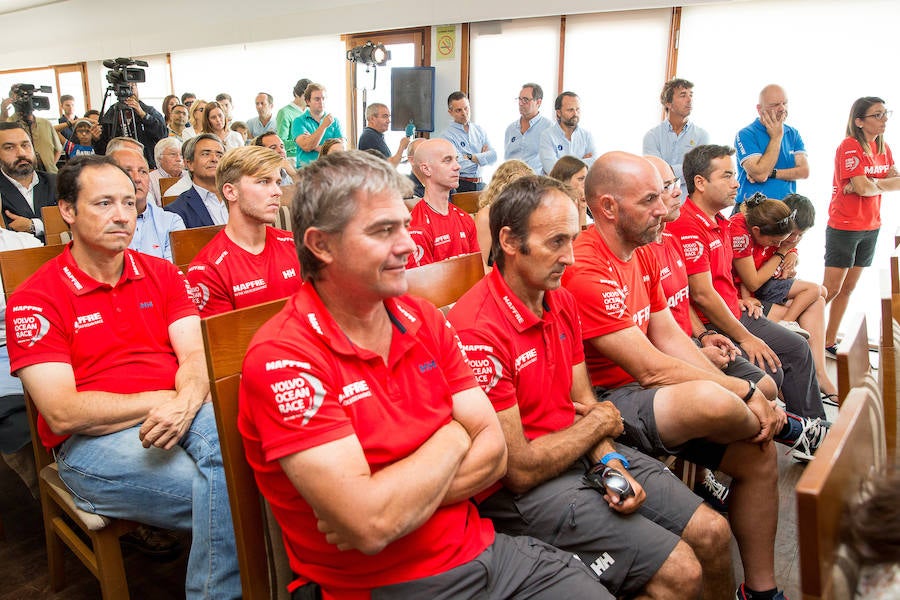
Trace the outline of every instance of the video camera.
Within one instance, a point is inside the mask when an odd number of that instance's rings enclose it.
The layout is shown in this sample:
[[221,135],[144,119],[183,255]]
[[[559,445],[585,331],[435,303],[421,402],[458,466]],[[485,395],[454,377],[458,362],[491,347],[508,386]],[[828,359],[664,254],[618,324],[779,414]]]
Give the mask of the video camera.
[[147,67],[148,63],[146,61],[120,57],[115,59],[108,59],[103,61],[103,66],[111,70],[106,73],[106,78],[110,85],[109,89],[113,91],[120,102],[121,102],[134,95],[130,83],[142,83],[146,81],[146,73],[144,69],[136,67]]
[[30,115],[35,110],[49,110],[50,106],[49,98],[46,96],[34,96],[35,92],[44,93],[50,93],[52,90],[50,86],[37,86],[30,84],[19,83],[12,86],[10,93],[16,113],[23,115]]

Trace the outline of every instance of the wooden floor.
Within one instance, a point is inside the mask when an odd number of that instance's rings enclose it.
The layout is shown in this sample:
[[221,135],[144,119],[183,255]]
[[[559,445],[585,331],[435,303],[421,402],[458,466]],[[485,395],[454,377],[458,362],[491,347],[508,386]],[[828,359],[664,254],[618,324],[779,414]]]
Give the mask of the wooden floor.
[[[100,598],[99,587],[88,571],[71,555],[67,554],[67,587],[55,594],[50,590],[42,525],[39,506],[15,474],[0,459],[0,512],[6,536],[0,543],[0,600],[94,600]],[[776,580],[789,599],[800,600],[795,506],[793,489],[803,470],[803,466],[784,453],[784,447],[779,448],[779,494],[780,502],[778,532],[776,543]],[[164,600],[184,598],[183,584],[186,567],[187,552],[171,563],[157,563],[130,549],[126,549],[126,567],[131,596],[135,600]],[[732,543],[736,582],[743,580],[736,544]],[[830,420],[836,416],[836,409],[826,407]],[[184,547],[189,547],[189,539],[184,539]],[[829,361],[830,371],[835,367],[833,361]]]

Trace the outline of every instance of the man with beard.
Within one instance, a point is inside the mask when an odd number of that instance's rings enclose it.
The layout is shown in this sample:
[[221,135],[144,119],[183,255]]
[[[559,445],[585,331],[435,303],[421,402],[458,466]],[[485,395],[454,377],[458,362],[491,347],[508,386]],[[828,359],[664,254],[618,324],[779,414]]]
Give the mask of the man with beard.
[[584,161],[589,165],[593,163],[593,158],[595,151],[593,138],[590,132],[578,126],[580,119],[580,100],[576,93],[568,91],[561,93],[556,99],[555,104],[557,127],[550,126],[541,134],[540,151],[540,161],[545,173],[549,173],[559,158],[566,155],[574,156]]
[[42,207],[56,205],[56,186],[55,175],[35,170],[36,159],[33,145],[26,131],[18,122],[0,122],[0,170],[3,175],[0,179],[0,192],[5,226],[9,229],[31,233],[44,243],[44,226],[40,216]]
[[299,262],[291,233],[271,226],[281,205],[280,168],[283,159],[277,152],[258,146],[250,146],[230,150],[219,164],[216,173],[216,183],[219,195],[227,203],[229,212],[227,224],[197,255],[190,265],[187,276],[192,288],[192,295],[202,317],[208,316],[289,296],[299,289],[301,283]]

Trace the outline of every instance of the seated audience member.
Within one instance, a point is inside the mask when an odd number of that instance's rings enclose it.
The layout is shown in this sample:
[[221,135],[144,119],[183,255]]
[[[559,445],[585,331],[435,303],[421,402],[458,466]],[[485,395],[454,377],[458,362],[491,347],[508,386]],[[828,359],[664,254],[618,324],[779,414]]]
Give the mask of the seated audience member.
[[578,95],[572,92],[566,91],[558,95],[555,101],[556,124],[544,129],[541,135],[539,156],[545,173],[549,173],[558,160],[563,156],[570,155],[580,159],[590,165],[594,159],[595,148],[592,133],[579,126],[581,110],[580,99]]
[[251,146],[228,152],[217,167],[216,180],[219,196],[225,200],[229,208],[228,223],[197,255],[190,265],[187,274],[193,297],[202,317],[208,316],[289,296],[299,289],[301,282],[299,265],[291,233],[271,226],[274,222],[281,206],[280,167],[282,157],[268,148]]
[[197,134],[190,125],[188,108],[181,104],[177,104],[171,110],[167,124],[169,137],[177,139],[181,143],[183,143]]
[[291,134],[291,129],[293,121],[302,114],[307,107],[304,97],[305,91],[308,86],[312,81],[306,78],[301,78],[296,83],[292,90],[293,98],[292,102],[281,108],[276,115],[276,130],[279,136],[283,141],[288,158],[293,159],[296,166],[296,156],[298,148],[293,136]]
[[410,142],[410,138],[405,136],[401,139],[397,152],[392,154],[386,143],[384,134],[390,128],[391,114],[388,106],[381,103],[371,103],[366,109],[366,116],[367,124],[358,141],[357,148],[361,150],[376,149],[396,168],[402,160],[403,154]]
[[296,156],[296,163],[297,169],[315,160],[319,157],[324,141],[333,138],[344,138],[344,134],[340,123],[334,115],[325,112],[326,100],[326,89],[322,84],[311,83],[305,88],[304,97],[307,107],[291,124],[290,133],[298,148]]
[[332,138],[324,141],[321,147],[320,156],[326,156],[331,153],[336,152],[342,152],[347,151],[346,141],[342,138]]
[[233,117],[232,113],[233,107],[233,98],[227,93],[222,93],[216,94],[215,101],[223,111],[226,123],[226,128],[230,128],[233,121]]
[[[0,358],[0,456],[25,484],[35,499],[39,499],[39,489],[32,447],[30,430],[21,381],[10,374],[5,321],[6,303],[4,294],[0,294]],[[37,247],[41,245],[40,241],[31,234],[0,228],[0,251],[6,251]]]
[[170,136],[161,140],[154,149],[154,155],[158,168],[150,172],[150,189],[147,200],[161,207],[163,195],[160,188],[160,178],[178,177],[181,179],[166,190],[165,196],[177,196],[191,188],[190,172],[185,169],[182,154],[182,143],[175,137]]
[[713,470],[721,470],[732,477],[729,519],[740,549],[745,581],[738,589],[737,598],[784,598],[776,589],[774,546],[778,514],[777,463],[772,437],[787,425],[785,416],[753,381],[725,375],[711,364],[673,320],[660,284],[660,267],[645,245],[656,239],[661,219],[669,212],[661,196],[663,184],[655,168],[646,159],[619,151],[602,155],[590,168],[586,185],[586,198],[595,223],[576,239],[573,265],[563,273],[563,283],[574,295],[579,307],[587,368],[598,398],[614,403],[624,420],[624,432],[618,440],[652,456],[675,454]]
[[507,186],[514,181],[522,177],[535,174],[528,164],[521,160],[511,159],[501,164],[494,173],[488,186],[478,197],[478,211],[474,216],[478,242],[485,265],[489,267],[492,263],[490,256],[492,246],[490,224],[490,208]]
[[789,277],[779,278],[788,253],[795,249],[803,235],[792,235],[796,228],[793,219],[795,214],[784,202],[767,198],[758,193],[744,200],[730,220],[729,227],[732,241],[734,284],[739,288],[742,301],[750,303],[761,302],[763,314],[769,319],[806,338],[814,359],[817,380],[823,399],[836,403],[837,388],[827,375],[824,344],[825,334],[824,319],[826,290],[818,284]]
[[71,141],[67,140],[64,144],[64,154],[69,158],[84,154],[94,154],[92,129],[94,125],[87,119],[80,119],[75,123]]
[[189,92],[186,92],[182,94],[180,99],[182,104],[186,105],[190,109],[193,103],[197,100],[197,96],[193,93]]
[[202,133],[185,143],[183,149],[185,163],[191,175],[192,184],[191,188],[179,195],[178,199],[166,206],[165,210],[181,215],[187,228],[226,224],[228,220],[228,207],[219,197],[216,182],[216,169],[225,152],[225,148],[217,136],[207,133]]
[[466,94],[461,91],[455,91],[448,96],[448,112],[451,117],[451,121],[439,137],[446,139],[456,148],[460,165],[459,182],[456,189],[461,192],[466,191],[481,191],[485,186],[480,174],[482,167],[497,162],[497,153],[492,147],[483,128],[470,121],[470,103]]
[[165,96],[161,105],[161,111],[164,121],[164,122],[168,123],[170,118],[172,108],[176,105],[179,104],[179,100],[177,96],[173,94]]
[[845,515],[850,541],[863,566],[861,570],[854,598],[858,600],[892,600],[900,597],[900,512],[897,501],[900,490],[900,471],[889,469],[887,473],[878,476],[867,491],[870,495]]
[[356,150],[324,157],[300,170],[293,220],[304,284],[280,313],[260,328],[251,343],[243,364],[238,423],[257,482],[282,530],[291,568],[297,577],[288,588],[298,597],[399,600],[414,598],[610,598],[578,559],[532,538],[496,535],[489,520],[481,518],[469,498],[493,484],[506,470],[506,446],[497,418],[466,363],[454,331],[439,312],[427,302],[406,295],[405,264],[414,247],[407,230],[409,214],[402,200],[410,184],[390,165]]
[[257,116],[251,118],[246,122],[249,138],[253,139],[267,132],[277,133],[276,128],[276,120],[273,114],[274,103],[274,99],[269,93],[261,92],[255,97],[255,107],[257,112]]
[[215,135],[221,141],[224,146],[226,151],[235,148],[244,146],[244,138],[239,132],[228,130],[229,125],[226,122],[226,114],[218,102],[211,102],[206,105],[203,120],[203,132]]
[[742,303],[732,277],[733,246],[727,219],[718,213],[734,204],[738,188],[732,147],[702,144],[685,155],[683,166],[688,196],[677,219],[666,227],[681,243],[688,274],[691,303],[704,323],[731,338],[751,362],[770,373],[783,369],[782,393],[788,411],[803,417],[824,419],[825,415],[816,376],[816,368],[808,345],[802,337],[770,321],[763,315],[759,302]]
[[243,145],[247,145],[247,142],[250,138],[249,134],[249,130],[245,122],[239,121],[233,121],[230,126],[230,131],[239,133],[243,140]]
[[192,532],[185,590],[187,598],[240,598],[241,588],[229,504],[205,365],[197,310],[186,292],[187,281],[171,263],[128,249],[135,225],[135,187],[128,177],[109,157],[90,155],[71,160],[59,174],[60,210],[73,235],[73,243],[42,267],[11,296],[6,317],[7,330],[16,332],[9,344],[11,371],[21,379],[40,413],[38,427],[42,443],[55,452],[60,476],[82,510]]
[[407,156],[411,171],[408,177],[413,185],[412,194],[411,198],[416,198],[421,199],[425,194],[424,185],[420,180],[424,178],[421,174],[420,168],[415,158],[415,152],[420,145],[427,140],[424,138],[417,138],[411,141],[407,149]]
[[[120,118],[124,119],[127,130],[136,132],[136,138],[143,146],[143,153],[151,168],[156,168],[152,151],[158,141],[168,136],[168,130],[165,119],[156,109],[139,100],[138,83],[130,83],[132,95],[123,101],[125,107],[131,109],[118,113]],[[116,123],[116,112],[119,106],[113,106],[108,109],[101,119],[103,133],[94,146],[97,153],[102,154],[109,154],[108,142],[117,134],[126,135],[120,123]],[[131,121],[133,115],[135,121]]]
[[169,232],[186,229],[181,217],[177,214],[165,211],[148,200],[149,170],[143,155],[128,149],[119,149],[108,155],[114,163],[126,172],[135,186],[135,208],[137,213],[134,232],[129,248],[147,254],[173,262]]
[[416,161],[424,179],[425,196],[412,210],[409,231],[416,248],[409,256],[408,268],[419,266],[479,251],[479,247],[474,221],[468,214],[449,202],[450,191],[458,185],[460,168],[457,158],[456,148],[447,140],[436,138],[422,143],[416,151]]
[[570,187],[573,195],[576,199],[579,211],[579,226],[583,227],[588,224],[588,218],[585,200],[584,185],[588,170],[588,165],[584,162],[576,157],[567,155],[560,158],[547,175],[562,182]]
[[284,144],[276,132],[267,132],[255,138],[254,145],[268,148],[279,154],[282,158],[282,163],[280,167],[280,174],[281,176],[280,185],[284,186],[291,185],[296,174],[296,170],[294,166],[294,161],[289,159],[287,156]]
[[30,233],[43,243],[45,239],[43,222],[41,218],[41,208],[48,206],[55,206],[57,202],[56,175],[36,169],[36,155],[30,138],[26,130],[17,122],[0,122],[0,197],[2,197],[3,221],[7,229]]
[[203,123],[207,102],[197,98],[189,108],[190,112],[190,121],[191,127],[196,134],[204,133],[203,127]]
[[133,138],[120,136],[110,140],[107,145],[106,155],[121,149],[128,149],[136,151],[142,154],[144,153],[144,145]]
[[[491,518],[499,532],[536,536],[576,555],[598,575],[600,581],[614,596],[670,597],[674,589],[684,598],[698,598],[702,586],[707,598],[721,599],[732,593],[729,524],[694,495],[659,462],[613,440],[624,431],[619,412],[610,402],[596,402],[585,365],[578,311],[572,294],[558,287],[564,270],[573,263],[573,242],[580,233],[577,208],[562,182],[531,175],[509,183],[491,207],[491,240],[495,269],[465,294],[448,313],[448,320],[456,328],[468,361],[497,412],[508,447],[508,472],[502,481],[477,497],[479,514]],[[585,486],[585,471],[601,472],[609,467],[628,480],[633,496]]]

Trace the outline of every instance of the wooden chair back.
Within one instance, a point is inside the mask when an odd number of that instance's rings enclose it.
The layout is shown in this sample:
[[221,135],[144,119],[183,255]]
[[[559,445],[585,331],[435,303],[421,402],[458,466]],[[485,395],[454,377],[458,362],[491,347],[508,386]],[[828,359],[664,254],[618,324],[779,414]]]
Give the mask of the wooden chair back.
[[478,202],[482,191],[472,191],[468,192],[458,192],[450,196],[450,202],[452,203],[465,212],[471,214],[478,212]]
[[69,231],[68,224],[63,220],[58,205],[46,206],[41,208],[41,218],[44,225],[46,245],[56,245],[64,242],[61,238],[61,234]]
[[870,369],[867,328],[865,314],[858,313],[852,315],[844,337],[838,347],[837,352],[838,405],[842,403],[851,389],[860,386]]
[[900,294],[900,247],[895,247],[895,248],[890,257],[890,267],[891,289],[892,294]]
[[179,195],[173,195],[169,196],[163,196],[161,199],[161,205],[163,208],[171,204],[178,199]]
[[803,600],[850,598],[838,590],[841,580],[841,570],[835,570],[841,539],[841,520],[846,508],[858,498],[862,485],[872,472],[882,467],[884,458],[883,422],[877,390],[871,385],[852,389],[848,395],[828,435],[817,451],[815,460],[807,465],[795,488],[800,558],[800,575]]
[[900,362],[897,357],[900,350],[900,324],[897,319],[897,309],[900,304],[900,295],[891,294],[891,288],[889,271],[881,270],[881,321],[879,347],[879,362],[878,377],[883,406],[887,452],[887,459],[890,464],[895,464],[897,453],[898,416],[897,403],[900,396]]
[[241,436],[237,428],[238,396],[243,357],[252,338],[260,326],[281,310],[287,299],[270,302],[213,316],[203,320],[201,324],[212,395],[232,514],[244,600],[268,600],[286,596],[286,586],[292,578],[280,534],[269,536],[271,520],[267,522],[263,503],[251,468],[246,460]]
[[189,264],[206,244],[209,243],[218,232],[226,226],[222,225],[212,225],[203,227],[191,228],[169,232],[173,263],[186,273]]
[[7,300],[13,291],[28,278],[41,266],[49,260],[59,255],[66,246],[58,244],[38,247],[0,252],[0,276],[3,282],[5,296]]
[[180,177],[161,177],[159,180],[160,193],[162,196],[166,196],[166,191],[170,188],[182,178]]
[[454,303],[467,291],[484,276],[484,267],[481,252],[456,257],[407,270],[408,293],[429,300],[438,308],[445,309]]

